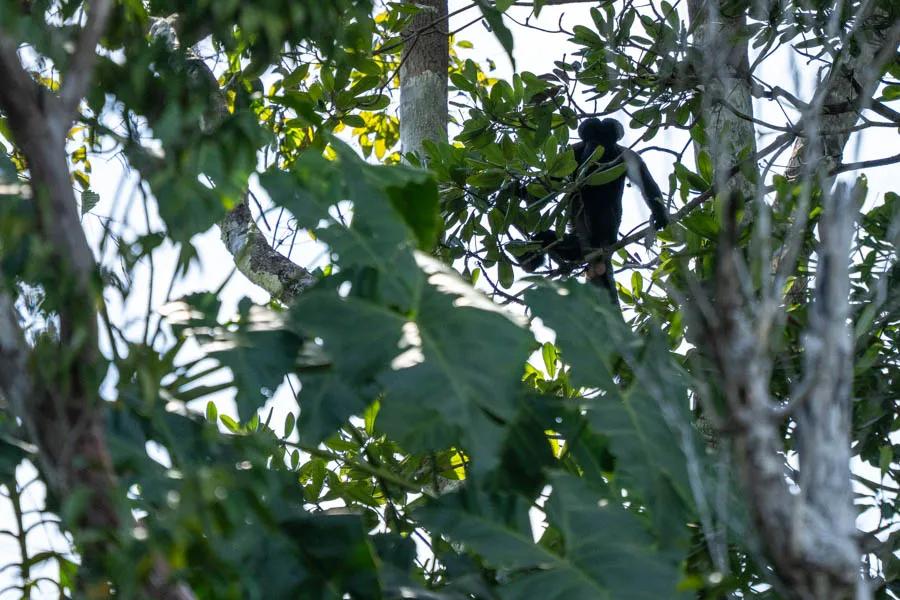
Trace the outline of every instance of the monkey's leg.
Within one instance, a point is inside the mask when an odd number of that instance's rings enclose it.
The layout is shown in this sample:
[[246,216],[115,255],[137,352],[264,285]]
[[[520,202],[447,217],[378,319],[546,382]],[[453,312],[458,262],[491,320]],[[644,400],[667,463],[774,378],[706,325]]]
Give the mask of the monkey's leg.
[[604,260],[596,262],[589,267],[587,274],[587,278],[590,283],[596,287],[605,288],[612,304],[621,310],[618,297],[613,273],[612,260],[608,258]]

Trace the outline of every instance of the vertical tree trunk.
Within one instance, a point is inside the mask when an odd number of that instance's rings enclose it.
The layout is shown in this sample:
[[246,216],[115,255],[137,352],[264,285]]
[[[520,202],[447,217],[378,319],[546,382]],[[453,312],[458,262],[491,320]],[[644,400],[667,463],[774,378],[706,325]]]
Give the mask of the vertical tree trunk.
[[448,5],[447,0],[407,0],[423,9],[413,19],[405,35],[406,39],[400,71],[400,99],[399,116],[402,153],[422,153],[424,140],[446,141],[448,117],[448,78],[449,60]]
[[881,65],[886,57],[878,56],[887,51],[893,53],[898,43],[898,28],[887,10],[875,6],[874,2],[868,3],[867,11],[857,16],[856,32],[837,55],[833,64],[816,94],[810,107],[813,111],[823,111],[817,118],[804,118],[805,135],[797,139],[785,176],[794,182],[803,175],[804,166],[826,173],[841,162],[842,154],[852,132],[851,128],[859,121],[862,109],[870,107],[862,105],[864,100],[871,99],[879,78]]
[[[19,330],[14,302],[8,294],[0,290],[0,390],[10,402],[38,450],[38,463],[49,492],[60,502],[86,492],[84,507],[66,524],[73,532],[81,558],[76,594],[82,598],[89,587],[95,596],[109,586],[102,567],[109,554],[116,552],[117,536],[123,524],[119,487],[106,438],[105,417],[106,405],[96,387],[106,366],[98,344],[97,307],[102,301],[97,266],[80,221],[66,153],[66,136],[84,96],[91,87],[96,50],[114,6],[113,0],[96,0],[91,6],[56,93],[37,83],[18,57],[18,41],[0,26],[0,108],[7,118],[12,140],[27,161],[38,230],[53,259],[47,267],[55,270],[55,308],[59,323],[57,346],[61,361],[35,369],[34,365],[44,355],[36,355]],[[170,580],[170,566],[161,559],[153,567],[140,597],[193,600],[191,591]]]
[[733,3],[720,0],[689,0],[688,6],[695,45],[702,50],[703,64],[696,67],[704,75],[702,99],[706,144],[695,144],[695,153],[705,150],[709,153],[713,163],[715,182],[719,190],[738,190],[746,199],[754,195],[754,186],[740,174],[730,179],[731,168],[756,152],[755,130],[752,122],[745,117],[753,115],[752,97],[748,77],[749,65],[747,40],[739,37],[746,22],[744,11]]
[[850,598],[859,577],[860,555],[856,540],[856,517],[851,486],[851,403],[853,375],[853,340],[849,326],[850,256],[857,211],[857,197],[842,185],[835,192],[826,196],[819,228],[821,242],[818,250],[820,264],[817,275],[815,300],[811,308],[810,324],[805,339],[806,377],[810,384],[807,398],[798,407],[796,417],[798,431],[800,470],[799,482],[803,509],[795,526],[799,546],[804,549],[808,561],[820,572],[818,577],[810,577],[810,587],[815,598]]
[[[805,396],[795,410],[799,443],[800,475],[797,489],[789,488],[782,472],[781,440],[768,387],[767,339],[746,322],[755,314],[750,299],[739,293],[742,256],[737,240],[736,223],[730,223],[731,235],[720,241],[717,304],[720,322],[711,342],[719,359],[733,416],[741,425],[735,435],[735,447],[742,463],[742,477],[757,530],[786,597],[808,600],[823,598],[842,600],[866,597],[866,589],[858,589],[860,563],[850,482],[850,391],[852,379],[852,340],[847,329],[849,283],[848,266],[854,219],[852,195],[844,188],[828,195],[820,230],[822,264],[806,340]],[[726,2],[718,0],[688,0],[695,42],[703,55],[703,106],[706,140],[697,150],[707,149],[712,159],[717,190],[738,190],[745,201],[755,196],[755,183],[739,175],[725,186],[725,180],[736,163],[755,150],[747,45],[737,37],[746,20],[741,12],[729,14]],[[838,162],[849,133],[828,133],[850,128],[859,116],[853,100],[861,93],[870,92],[841,59],[812,103],[844,105],[843,113],[818,122],[805,118],[806,136],[798,141],[788,174],[796,179],[823,172]],[[871,63],[874,51],[861,50]],[[812,169],[802,169],[805,161]]]

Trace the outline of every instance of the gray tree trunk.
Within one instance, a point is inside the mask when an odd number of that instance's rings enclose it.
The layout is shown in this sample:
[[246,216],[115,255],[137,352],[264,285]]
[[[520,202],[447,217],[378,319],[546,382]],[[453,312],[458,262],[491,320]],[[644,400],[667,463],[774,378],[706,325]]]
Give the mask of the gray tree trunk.
[[[779,290],[772,299],[765,290],[761,300],[743,295],[745,266],[737,240],[734,212],[719,246],[716,306],[718,320],[707,339],[718,358],[724,391],[729,401],[731,421],[739,424],[733,438],[751,514],[784,596],[804,600],[865,598],[865,589],[858,589],[860,561],[850,483],[850,433],[849,410],[852,352],[852,341],[847,330],[849,245],[854,223],[851,194],[845,189],[827,197],[826,217],[823,213],[821,251],[827,272],[818,287],[810,324],[805,335],[807,356],[802,399],[796,401],[801,470],[798,489],[790,489],[784,475],[783,444],[776,408],[768,389],[771,364],[765,324],[781,301]],[[729,15],[728,3],[720,0],[688,0],[695,42],[703,55],[703,110],[706,139],[695,151],[707,150],[712,158],[717,191],[737,190],[744,201],[756,197],[756,182],[732,173],[741,160],[756,153],[747,46],[737,35],[744,24],[743,9]],[[838,162],[847,135],[824,137],[825,154]],[[847,85],[829,81],[837,102],[847,102],[853,76]],[[794,157],[812,157],[816,148],[800,140]],[[831,94],[822,93],[819,102]]]
[[403,52],[400,73],[400,104],[399,111],[401,150],[404,154],[410,152],[422,155],[424,140],[447,141],[448,107],[448,78],[449,60],[448,5],[447,0],[407,0],[423,9],[413,19],[405,34],[406,41]]
[[744,10],[733,8],[734,3],[717,0],[689,0],[688,6],[695,45],[702,49],[703,65],[697,65],[698,73],[706,77],[703,81],[702,101],[706,140],[705,144],[695,146],[695,151],[706,150],[712,159],[715,182],[718,190],[736,189],[746,198],[752,198],[755,190],[753,184],[739,174],[732,178],[731,170],[742,160],[756,154],[755,125],[746,117],[753,117],[751,88],[746,74],[749,69],[747,40],[739,37],[746,23]]
[[859,121],[862,109],[871,108],[870,103],[880,75],[880,67],[887,57],[885,53],[893,53],[897,46],[900,30],[888,11],[878,7],[872,2],[867,4],[867,11],[857,17],[856,32],[851,37],[853,42],[845,44],[820,86],[808,108],[809,113],[815,114],[816,118],[804,118],[804,135],[797,139],[785,176],[791,180],[797,180],[804,174],[804,167],[827,174],[840,163],[846,145],[852,132],[852,127]]

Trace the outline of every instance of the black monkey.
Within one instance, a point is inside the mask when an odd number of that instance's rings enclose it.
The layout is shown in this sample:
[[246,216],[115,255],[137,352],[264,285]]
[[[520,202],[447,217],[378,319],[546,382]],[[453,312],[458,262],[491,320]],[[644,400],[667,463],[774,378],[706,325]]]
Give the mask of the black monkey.
[[[568,217],[570,232],[561,237],[551,230],[539,232],[531,236],[531,241],[540,243],[541,249],[525,253],[520,258],[520,264],[527,272],[533,272],[543,265],[546,253],[560,263],[584,262],[592,252],[609,247],[616,242],[623,212],[622,199],[626,177],[638,186],[652,214],[651,222],[658,231],[668,225],[668,216],[662,200],[662,194],[641,157],[633,151],[616,144],[625,135],[622,125],[614,119],[589,118],[579,125],[578,132],[581,140],[572,147],[580,168],[600,146],[604,150],[598,161],[604,171],[624,162],[625,170],[621,176],[601,185],[586,185],[572,194]],[[610,256],[591,260],[587,277],[594,284],[607,289],[614,303],[618,303]]]

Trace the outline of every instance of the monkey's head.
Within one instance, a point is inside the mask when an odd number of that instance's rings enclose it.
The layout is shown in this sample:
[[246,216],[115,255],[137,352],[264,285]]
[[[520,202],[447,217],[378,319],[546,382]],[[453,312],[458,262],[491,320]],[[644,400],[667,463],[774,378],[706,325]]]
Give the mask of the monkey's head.
[[584,121],[579,125],[578,132],[580,138],[586,143],[593,143],[607,148],[613,145],[624,136],[624,128],[616,119],[610,118],[606,118],[602,120],[593,117]]

